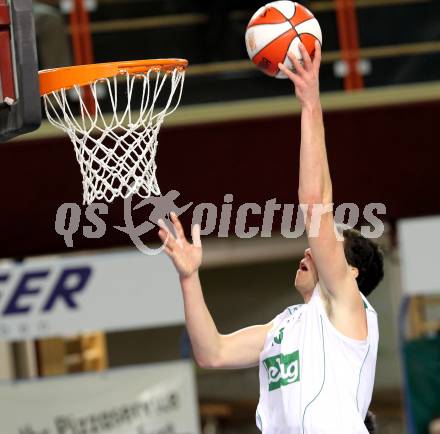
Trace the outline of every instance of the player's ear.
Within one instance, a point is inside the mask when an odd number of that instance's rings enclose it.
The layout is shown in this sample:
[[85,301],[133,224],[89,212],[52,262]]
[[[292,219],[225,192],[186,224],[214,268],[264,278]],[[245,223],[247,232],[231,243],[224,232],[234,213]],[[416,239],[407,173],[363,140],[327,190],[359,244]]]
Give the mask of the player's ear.
[[355,279],[359,276],[359,272],[358,268],[350,266],[350,270],[352,274]]

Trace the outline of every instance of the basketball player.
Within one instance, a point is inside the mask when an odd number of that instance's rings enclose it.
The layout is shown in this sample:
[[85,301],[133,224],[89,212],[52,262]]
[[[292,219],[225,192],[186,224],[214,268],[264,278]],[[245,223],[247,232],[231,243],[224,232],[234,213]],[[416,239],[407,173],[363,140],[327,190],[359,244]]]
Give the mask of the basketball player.
[[[299,202],[308,206],[308,210],[304,213],[309,244],[296,272],[295,287],[304,299],[304,304],[289,307],[268,324],[249,327],[226,336],[219,333],[204,301],[198,273],[202,260],[200,229],[196,224],[193,228],[193,245],[187,241],[177,216],[171,215],[176,231],[176,238],[161,224],[160,237],[179,274],[183,293],[186,322],[196,360],[202,368],[243,368],[259,365],[260,397],[256,415],[258,428],[265,434],[329,433],[336,434],[368,434],[364,421],[372,397],[378,341],[377,314],[365,298],[376,286],[383,277],[383,258],[377,246],[355,230],[344,230],[342,242],[336,235],[332,209],[332,189],[325,147],[323,119],[320,102],[318,77],[321,57],[320,47],[317,43],[313,62],[302,45],[303,66],[290,54],[296,73],[279,64],[281,70],[292,80],[302,109],[299,184]],[[319,229],[313,228],[312,219],[316,220],[316,209],[320,210]]]

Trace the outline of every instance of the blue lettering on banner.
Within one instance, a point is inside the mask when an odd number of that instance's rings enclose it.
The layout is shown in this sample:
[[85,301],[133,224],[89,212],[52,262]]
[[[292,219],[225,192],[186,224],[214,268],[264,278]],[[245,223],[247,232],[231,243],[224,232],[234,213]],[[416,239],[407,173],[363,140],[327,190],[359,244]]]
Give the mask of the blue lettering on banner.
[[[9,278],[9,275],[7,274],[0,274],[0,283],[3,282],[7,282]],[[2,293],[0,291],[0,298],[2,297]]]
[[[92,272],[91,267],[80,267],[64,269],[55,283],[53,289],[50,291],[47,299],[43,306],[42,311],[47,312],[51,311],[59,302],[63,302],[68,309],[78,309],[78,304],[76,298],[80,292],[84,290],[91,276]],[[4,316],[24,314],[32,310],[33,306],[30,299],[37,296],[43,288],[44,280],[49,276],[50,270],[39,270],[41,271],[24,272],[12,293],[2,313]],[[0,274],[0,282],[6,282],[10,276],[6,274]]]
[[[44,312],[50,311],[54,305],[57,299],[64,299],[67,306],[71,309],[75,309],[78,307],[73,297],[74,294],[82,291],[90,277],[91,273],[91,267],[83,267],[81,268],[73,268],[64,270],[61,275],[43,309]],[[77,276],[77,283],[69,287],[67,280],[73,276]]]
[[38,279],[45,278],[50,273],[47,271],[41,271],[37,272],[30,272],[24,273],[3,312],[4,316],[30,312],[31,304],[22,304],[20,305],[19,301],[24,298],[38,294],[41,290],[41,286],[32,285],[32,281]]

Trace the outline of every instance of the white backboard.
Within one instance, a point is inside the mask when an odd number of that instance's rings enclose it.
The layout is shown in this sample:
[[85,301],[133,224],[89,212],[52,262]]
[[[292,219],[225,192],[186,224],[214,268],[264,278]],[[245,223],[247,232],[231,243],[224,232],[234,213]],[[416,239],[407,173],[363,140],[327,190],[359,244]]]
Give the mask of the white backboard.
[[401,264],[402,284],[404,293],[413,295],[418,294],[440,294],[440,216],[406,219],[400,220],[398,224],[398,239]]

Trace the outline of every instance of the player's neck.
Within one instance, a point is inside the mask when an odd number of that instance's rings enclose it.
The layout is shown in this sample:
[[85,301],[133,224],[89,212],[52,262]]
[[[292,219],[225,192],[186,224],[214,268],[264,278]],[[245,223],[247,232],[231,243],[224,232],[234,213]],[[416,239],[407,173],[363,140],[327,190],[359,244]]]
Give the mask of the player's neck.
[[313,290],[305,294],[302,294],[303,299],[305,304],[308,304],[309,303],[311,299],[313,294]]
[[298,289],[298,291],[302,297],[304,301],[305,304],[309,303],[313,295],[314,289],[313,287],[313,289],[309,290],[311,289],[304,290]]

